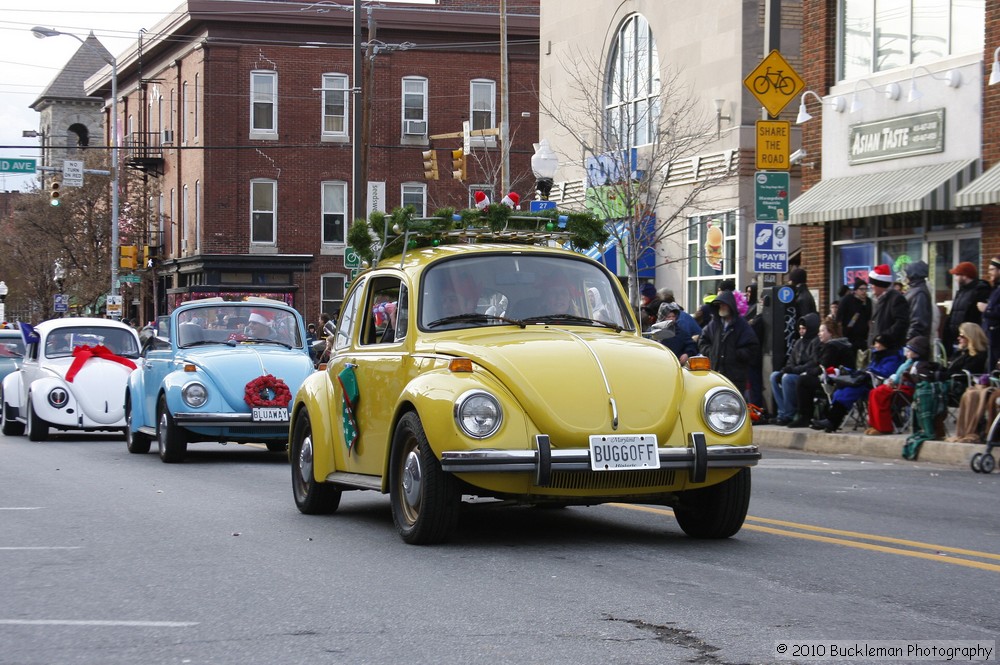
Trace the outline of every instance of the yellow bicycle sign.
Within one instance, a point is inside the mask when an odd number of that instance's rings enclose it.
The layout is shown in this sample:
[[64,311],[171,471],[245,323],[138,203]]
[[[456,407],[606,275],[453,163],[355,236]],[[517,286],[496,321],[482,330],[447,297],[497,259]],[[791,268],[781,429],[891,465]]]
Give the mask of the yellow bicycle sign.
[[744,80],[744,85],[748,89],[768,112],[772,116],[778,116],[791,100],[804,89],[804,82],[790,65],[781,55],[779,51],[773,50],[761,62]]

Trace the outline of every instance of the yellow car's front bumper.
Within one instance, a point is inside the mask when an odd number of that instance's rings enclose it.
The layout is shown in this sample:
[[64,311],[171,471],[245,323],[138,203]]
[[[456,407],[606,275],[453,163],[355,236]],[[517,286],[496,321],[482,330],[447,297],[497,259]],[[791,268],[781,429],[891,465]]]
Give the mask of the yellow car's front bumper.
[[[534,450],[508,450],[486,449],[442,452],[441,457],[442,470],[453,473],[533,473],[537,487],[549,486],[552,471],[591,471],[590,449],[586,448],[562,449],[552,449],[547,435],[537,435]],[[706,445],[705,434],[697,432],[690,435],[690,445],[686,447],[658,448],[660,469],[687,469],[691,483],[700,483],[705,481],[708,469],[732,469],[755,466],[762,456],[757,445]]]

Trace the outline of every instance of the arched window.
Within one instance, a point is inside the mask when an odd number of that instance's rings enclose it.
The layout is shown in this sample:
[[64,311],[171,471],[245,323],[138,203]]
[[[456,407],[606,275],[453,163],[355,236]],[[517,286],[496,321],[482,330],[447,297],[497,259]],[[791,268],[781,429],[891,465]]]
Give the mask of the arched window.
[[635,13],[626,19],[616,35],[608,63],[607,84],[605,92],[605,112],[606,140],[608,147],[622,149],[651,143],[655,140],[659,116],[660,68],[656,45],[649,24],[643,16]]

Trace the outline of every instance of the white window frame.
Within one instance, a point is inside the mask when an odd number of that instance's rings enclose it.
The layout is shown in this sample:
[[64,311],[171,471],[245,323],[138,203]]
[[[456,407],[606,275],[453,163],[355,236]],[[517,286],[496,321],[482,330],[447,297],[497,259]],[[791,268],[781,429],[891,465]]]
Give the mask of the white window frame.
[[[350,82],[348,75],[339,73],[323,73],[321,81],[321,134],[323,138],[348,138],[350,125]],[[338,95],[343,97],[343,114],[327,114],[328,103],[328,96]],[[342,124],[342,130],[327,130],[327,118],[341,118]]]
[[193,251],[191,248],[192,243],[188,242],[190,233],[188,225],[189,213],[189,189],[187,184],[183,184],[181,192],[181,225],[183,241],[182,245],[187,250]]
[[632,14],[620,25],[608,61],[607,86],[604,92],[605,114],[605,123],[608,128],[605,147],[610,150],[620,150],[650,144],[655,141],[660,119],[661,76],[657,45],[649,22],[640,14]]
[[[418,182],[403,182],[400,187],[400,195],[401,207],[405,207],[408,204],[412,203],[416,209],[417,214],[422,217],[426,217],[427,191],[426,183]],[[419,201],[407,200],[408,197],[420,199]]]
[[[270,179],[252,179],[250,182],[250,209],[249,222],[250,244],[260,246],[276,246],[277,242],[277,181]],[[254,216],[258,214],[270,214],[272,219],[271,230],[271,240],[259,240],[254,237]],[[258,208],[258,202],[255,195],[257,186],[267,186],[268,184],[271,189],[271,197],[272,199],[270,208]]]
[[199,107],[200,97],[199,93],[200,85],[200,74],[196,73],[194,78],[193,97],[192,109],[193,119],[193,139],[197,141],[199,134]]
[[[470,125],[473,130],[482,129],[491,129],[496,128],[496,82],[490,79],[477,78],[470,81],[469,92],[469,111]],[[479,127],[475,121],[476,115],[484,113],[486,109],[476,109],[476,90],[484,87],[487,91],[489,102],[489,121],[487,127]],[[491,147],[496,146],[496,136],[472,136],[471,141],[472,146]]]
[[[429,113],[428,109],[429,97],[429,86],[427,77],[413,76],[406,76],[401,79],[401,119],[400,132],[404,141],[426,143],[426,136],[406,135],[405,130],[407,120],[427,122],[429,131]],[[407,110],[416,110],[417,106],[407,106],[407,99],[413,96],[419,96],[421,100],[420,117],[407,117]]]
[[[278,89],[277,72],[270,70],[255,70],[250,73],[250,138],[260,139],[262,138],[269,139],[277,138],[278,128]],[[271,104],[271,127],[258,127],[254,126],[255,118],[254,108],[259,104]],[[257,81],[270,81],[272,91],[270,95],[263,93],[258,95],[255,85]]]
[[200,241],[202,233],[201,222],[201,203],[202,193],[200,180],[196,180],[194,188],[195,193],[194,198],[194,243],[196,253],[200,253],[201,247]]
[[[321,200],[322,209],[320,223],[320,235],[322,245],[326,247],[345,247],[348,221],[347,212],[348,200],[347,182],[341,181],[326,181],[321,183]],[[328,240],[325,233],[326,215],[338,215],[342,215],[342,221],[344,240]]]
[[182,84],[179,105],[181,110],[180,117],[180,140],[182,145],[186,145],[188,141],[188,129],[189,123],[187,118],[188,114],[187,109],[189,103],[188,98],[188,82],[183,80]]

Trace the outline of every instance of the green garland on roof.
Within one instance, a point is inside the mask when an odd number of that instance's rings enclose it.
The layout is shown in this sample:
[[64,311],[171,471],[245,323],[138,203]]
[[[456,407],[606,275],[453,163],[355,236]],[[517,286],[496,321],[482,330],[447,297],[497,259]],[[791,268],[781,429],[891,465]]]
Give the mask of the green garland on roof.
[[[482,210],[445,208],[438,210],[430,217],[418,217],[413,206],[397,208],[390,214],[377,211],[372,213],[368,220],[356,219],[348,231],[347,242],[369,266],[375,261],[376,242],[385,239],[380,258],[388,258],[402,253],[405,233],[410,232],[409,249],[467,242],[469,238],[457,232],[466,231],[475,232],[480,241],[491,241],[485,235],[516,231],[537,232],[541,238],[546,233],[560,232],[568,234],[568,241],[574,250],[584,251],[607,242],[609,235],[604,222],[589,212],[563,212],[556,210],[533,212],[514,211],[502,204],[494,203]],[[505,243],[518,242],[533,244],[539,238],[513,239],[498,236],[497,240]]]

